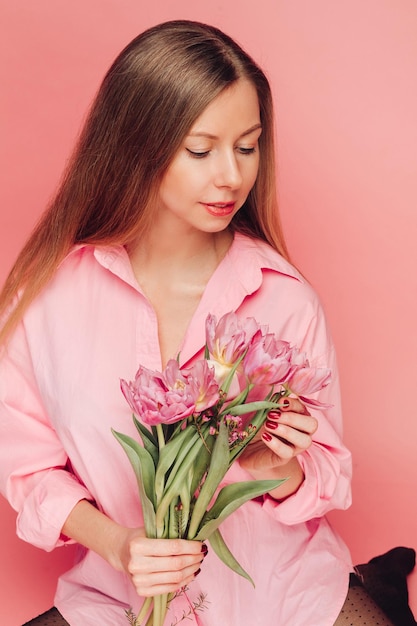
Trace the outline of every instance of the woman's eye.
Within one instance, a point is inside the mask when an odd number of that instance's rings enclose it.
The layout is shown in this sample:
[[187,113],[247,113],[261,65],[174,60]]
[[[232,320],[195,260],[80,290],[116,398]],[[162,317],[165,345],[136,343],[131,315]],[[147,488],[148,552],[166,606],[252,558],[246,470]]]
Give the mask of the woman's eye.
[[[202,159],[206,157],[210,154],[211,150],[191,150],[190,148],[186,148],[187,152],[190,157],[197,159]],[[250,155],[256,152],[256,147],[250,147],[238,146],[236,149],[239,154],[246,155]]]
[[194,151],[190,149],[186,148],[187,151],[192,158],[200,159],[206,157],[209,153],[210,152],[209,150],[205,151]]
[[245,155],[249,155],[254,153],[255,151],[255,147],[238,147],[238,151],[242,154]]

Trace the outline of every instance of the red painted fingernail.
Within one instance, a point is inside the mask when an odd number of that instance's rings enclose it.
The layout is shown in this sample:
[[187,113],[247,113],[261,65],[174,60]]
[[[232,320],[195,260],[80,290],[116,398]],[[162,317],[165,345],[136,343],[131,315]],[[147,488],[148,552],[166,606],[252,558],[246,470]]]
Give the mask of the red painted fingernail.
[[278,423],[267,420],[266,423],[266,427],[270,429],[274,429],[278,428]]
[[201,552],[202,552],[204,556],[206,556],[208,552],[208,548],[206,544],[204,542],[201,547]]
[[290,405],[290,403],[288,399],[284,399],[282,402],[282,407],[284,408],[288,408]]
[[268,413],[268,419],[273,419],[278,420],[280,418],[281,414],[279,411],[272,411]]
[[201,568],[200,568],[194,573],[194,577],[195,577],[201,572]]
[[272,436],[268,433],[264,433],[263,432],[262,437],[265,441],[270,442],[272,440]]

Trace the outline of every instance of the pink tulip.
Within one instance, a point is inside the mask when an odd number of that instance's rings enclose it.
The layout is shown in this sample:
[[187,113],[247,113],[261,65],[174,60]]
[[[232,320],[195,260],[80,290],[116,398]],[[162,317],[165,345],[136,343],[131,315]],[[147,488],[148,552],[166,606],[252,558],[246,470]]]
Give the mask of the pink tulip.
[[299,396],[307,396],[321,389],[329,384],[331,379],[331,370],[327,368],[318,368],[310,367],[307,360],[305,362],[305,366],[297,367],[290,377],[286,384],[291,391],[293,393]]
[[143,422],[149,425],[154,425],[163,421],[161,414],[161,408],[166,402],[166,394],[168,390],[159,372],[155,372],[144,367],[140,366],[136,374],[134,381],[128,382],[122,379],[120,382],[122,392],[130,407],[135,414],[140,417]]
[[247,318],[241,321],[234,312],[229,312],[221,317],[218,323],[215,316],[209,314],[206,321],[206,340],[211,360],[216,361],[222,365],[231,368],[247,348],[255,335],[261,328],[254,318]]
[[195,407],[194,412],[201,412],[215,405],[219,399],[219,386],[216,381],[214,369],[209,364],[207,360],[199,360],[189,368],[183,370],[179,370],[179,376],[183,375],[187,386],[188,392],[193,399]]
[[187,370],[182,370],[176,360],[170,360],[162,374],[141,366],[138,371],[133,382],[128,383],[121,379],[121,389],[131,409],[145,424],[152,425],[163,423],[174,423],[212,406],[216,403],[219,397],[218,386],[214,378],[214,373],[209,367],[206,361],[197,362],[194,366]]
[[[221,386],[226,379],[236,362],[244,353],[257,334],[262,335],[261,327],[254,318],[246,318],[241,321],[234,312],[229,312],[221,317],[218,323],[215,316],[209,314],[206,320],[206,342],[209,353],[209,363],[214,369],[216,379]],[[240,366],[228,388],[227,399],[232,399],[240,393],[241,389],[238,375],[241,370]]]
[[271,334],[265,335],[257,335],[250,346],[243,362],[243,370],[250,383],[257,385],[268,385],[277,384],[285,382],[292,369],[291,355],[292,355],[290,344],[287,342],[275,339],[275,336]]

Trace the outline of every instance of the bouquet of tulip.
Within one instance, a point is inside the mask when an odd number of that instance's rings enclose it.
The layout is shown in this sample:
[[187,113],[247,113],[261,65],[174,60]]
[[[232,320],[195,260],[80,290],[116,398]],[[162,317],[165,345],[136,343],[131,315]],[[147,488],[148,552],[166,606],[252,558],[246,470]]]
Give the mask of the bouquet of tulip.
[[[305,404],[319,405],[305,396],[326,386],[330,379],[329,369],[310,367],[306,355],[288,343],[277,338],[252,318],[240,320],[235,313],[227,313],[218,321],[210,314],[206,321],[206,345],[204,357],[187,368],[180,367],[178,360],[170,360],[163,372],[156,372],[140,366],[132,383],[121,379],[121,389],[134,414],[133,419],[143,444],[126,435],[113,431],[132,464],[137,480],[146,534],[150,538],[182,538],[208,541],[219,558],[229,567],[252,582],[226,546],[219,529],[221,522],[247,501],[269,492],[281,484],[283,480],[254,480],[227,485],[219,490],[219,486],[228,470],[259,431],[270,410],[279,409],[282,398],[289,395],[298,396]],[[128,611],[129,621],[136,626],[162,626],[172,596],[162,595],[146,599],[138,616]]]

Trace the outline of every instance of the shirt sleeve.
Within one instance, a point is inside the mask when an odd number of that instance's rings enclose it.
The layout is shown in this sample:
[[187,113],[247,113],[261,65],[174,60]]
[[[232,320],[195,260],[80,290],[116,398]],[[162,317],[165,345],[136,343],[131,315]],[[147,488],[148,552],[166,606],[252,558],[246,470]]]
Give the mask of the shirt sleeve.
[[46,414],[39,392],[23,323],[22,322],[2,353],[0,361],[0,490],[17,512],[17,533],[20,538],[38,547],[48,551],[70,540],[61,535],[61,530],[70,512],[81,499],[93,500],[90,494],[71,471],[68,458]]
[[310,413],[318,419],[318,428],[313,438],[311,447],[297,457],[304,472],[305,477],[304,481],[296,493],[280,502],[266,495],[264,499],[264,508],[281,522],[290,525],[305,522],[316,517],[321,517],[333,509],[347,509],[351,503],[351,487],[352,467],[351,454],[342,441],[342,413],[338,370],[335,352],[323,312],[319,306],[318,313],[308,326],[302,346],[313,366],[330,368],[332,372],[331,384],[309,397],[328,406],[322,409],[309,408]]

